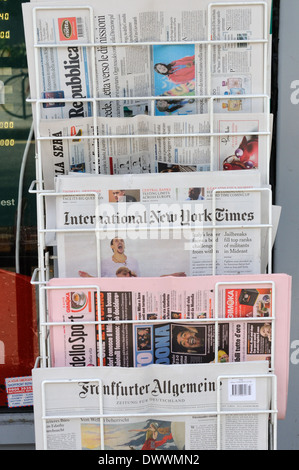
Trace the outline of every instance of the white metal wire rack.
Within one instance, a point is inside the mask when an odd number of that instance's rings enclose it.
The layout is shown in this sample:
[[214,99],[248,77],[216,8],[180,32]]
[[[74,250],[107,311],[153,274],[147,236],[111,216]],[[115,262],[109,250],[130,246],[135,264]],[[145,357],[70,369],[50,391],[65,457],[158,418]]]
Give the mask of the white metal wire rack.
[[[42,163],[42,141],[55,138],[42,136],[39,127],[41,119],[41,107],[45,104],[61,102],[66,103],[74,100],[66,98],[41,98],[40,81],[40,64],[39,53],[41,48],[53,48],[66,47],[62,44],[55,44],[41,43],[37,35],[37,16],[39,11],[57,9],[66,10],[71,7],[56,7],[45,6],[33,8],[33,22],[35,69],[36,81],[35,99],[29,99],[34,109],[36,149],[36,179],[28,191],[36,193],[37,205],[38,257],[40,263],[32,278],[32,283],[38,286],[39,292],[40,358],[40,364],[44,369],[51,367],[50,356],[50,327],[56,325],[67,325],[67,322],[49,322],[47,308],[47,293],[50,288],[47,284],[50,277],[50,270],[51,260],[46,242],[46,234],[52,231],[58,233],[58,229],[46,229],[46,223],[45,198],[50,197],[61,197],[64,193],[57,193],[44,187]],[[97,83],[95,61],[91,59],[91,96],[79,100],[91,104],[91,115],[93,119],[93,135],[80,135],[81,139],[93,140],[94,166],[95,174],[99,171],[99,156],[98,147],[101,139],[136,139],[157,137],[162,139],[172,137],[201,137],[210,139],[210,169],[214,170],[214,145],[215,139],[221,137],[245,135],[237,132],[226,133],[214,132],[214,116],[215,102],[227,99],[227,95],[215,95],[212,90],[211,65],[213,48],[225,44],[262,44],[265,59],[269,53],[268,18],[267,4],[263,2],[252,2],[251,5],[259,5],[263,8],[264,32],[261,38],[233,40],[229,39],[221,40],[212,37],[211,18],[213,8],[231,5],[227,2],[223,3],[218,2],[209,4],[208,13],[208,32],[205,40],[191,42],[189,44],[199,44],[207,48],[207,61],[206,68],[208,72],[207,89],[207,94],[191,96],[197,100],[201,100],[207,103],[209,118],[209,132],[198,134],[193,133],[175,134],[101,135],[97,133],[97,108],[99,103],[108,99],[96,95]],[[266,129],[250,133],[266,139],[267,145],[267,183],[269,179],[269,174],[271,131],[269,85],[267,62],[259,65],[263,68],[263,84],[261,93],[253,94],[237,95],[239,100],[262,100],[264,112],[266,119]],[[268,235],[268,253],[267,270],[271,273],[272,265],[272,197],[270,188],[252,188],[246,192],[258,191],[266,195],[268,199],[267,222],[245,228],[266,230]],[[259,411],[271,414],[271,436],[270,449],[276,449],[276,424],[277,416],[276,377],[274,373],[274,342],[272,342],[271,368],[268,376],[272,384],[272,410]],[[90,53],[94,57],[98,43],[94,41],[95,36],[93,20],[94,16],[92,7],[87,6],[75,7],[87,11],[89,16],[90,37],[89,42],[80,44],[68,42],[68,46],[85,47]],[[216,274],[217,257],[216,252],[216,231],[220,229],[237,228],[243,228],[239,225],[220,226],[213,217],[212,225],[204,228],[212,230],[213,238],[213,247],[212,274]],[[217,402],[217,410],[211,414],[217,417],[217,448],[221,449],[221,416],[228,413],[221,410],[221,400],[218,383]],[[129,47],[163,45],[164,42],[133,42],[104,44],[108,47]],[[47,448],[46,424],[48,419],[53,419],[53,416],[47,416],[45,407],[46,395],[46,386],[50,381],[45,380],[43,384],[43,410],[44,448]],[[102,394],[99,398],[99,409],[96,415],[101,421],[101,446],[104,450],[103,433],[103,419],[108,416],[103,413]],[[161,96],[136,96],[128,99],[133,100],[146,100],[151,103],[150,114],[154,113],[154,104]],[[215,325],[215,350],[217,350],[218,326],[223,319],[219,317],[216,309],[214,321]],[[88,323],[100,328],[107,323],[99,319]],[[224,189],[215,189],[213,193],[213,208],[215,208],[217,194]],[[267,319],[275,326],[275,302],[273,301],[273,316]],[[95,289],[99,300],[101,294],[97,285],[83,286]],[[111,96],[109,101],[124,101],[125,97]],[[99,343],[99,353],[100,367],[102,364],[102,349]],[[98,226],[92,229],[84,229],[96,233],[102,229]],[[98,266],[100,267],[100,245],[97,249]],[[245,6],[246,2],[233,3],[234,6]],[[174,45],[188,44],[189,42],[170,42]],[[89,192],[94,198],[97,204],[97,193]],[[216,298],[215,305],[217,306],[218,284],[215,291]],[[62,136],[61,139],[67,140],[73,137]],[[226,317],[225,321],[235,321]],[[273,295],[276,287],[272,285]],[[171,99],[180,99],[180,97],[171,97]],[[79,375],[77,381],[81,380]],[[101,389],[101,380],[99,384]]]
[[[41,349],[40,353],[41,355],[40,359],[42,367],[51,367],[51,363],[50,359],[51,355],[49,342],[50,336],[50,328],[54,326],[65,326],[74,324],[70,321],[49,321],[47,301],[47,295],[50,290],[60,290],[64,291],[78,289],[92,289],[96,295],[98,308],[101,312],[100,290],[99,286],[95,284],[69,285],[65,284],[61,286],[40,285],[41,314],[40,319]],[[215,286],[215,314],[214,318],[199,318],[188,319],[188,323],[215,323],[215,350],[218,351],[218,342],[219,338],[218,333],[218,327],[220,323],[240,322],[240,318],[225,318],[219,315],[219,288],[222,286],[232,286],[236,287],[252,285],[261,287],[267,285],[267,287],[271,286],[272,308],[272,315],[267,318],[267,322],[271,323],[272,336],[271,347],[271,363],[268,370],[275,372],[275,322],[276,318],[275,309],[275,282],[270,280],[260,281],[258,282],[249,280],[240,282],[217,282]],[[134,324],[152,324],[153,320],[136,319],[118,320],[106,320],[99,318],[92,321],[79,321],[78,324],[91,325],[95,325],[100,332],[103,327],[109,325]],[[101,341],[99,341],[98,358],[99,365],[103,367],[103,347]],[[261,322],[260,317],[244,317],[241,322]],[[170,323],[169,319],[159,319],[154,323],[165,324]],[[185,323],[186,319],[171,319],[172,323]],[[218,362],[217,354],[214,362]]]
[[[275,374],[275,328],[276,312],[275,303],[276,299],[275,282],[268,280],[257,282],[250,281],[236,282],[231,281],[219,282],[215,283],[215,313],[214,318],[188,319],[188,323],[215,323],[215,351],[219,350],[218,343],[218,329],[220,323],[240,322],[240,318],[224,318],[219,315],[219,294],[222,286],[232,286],[239,288],[252,285],[256,287],[271,286],[272,306],[272,314],[267,318],[267,322],[271,323],[272,334],[271,349],[271,362],[269,366],[269,374],[267,374],[271,384],[271,410],[254,410],[242,409],[231,411],[222,411],[220,388],[221,379],[236,378],[243,378],[247,379],[260,377],[259,375],[243,376],[225,375],[217,377],[217,395],[216,410],[208,411],[194,411],[182,412],[180,416],[213,416],[217,418],[217,449],[222,450],[221,423],[222,416],[238,414],[243,415],[269,413],[269,449],[276,450],[277,446],[277,378]],[[113,414],[105,413],[103,408],[102,383],[99,378],[98,382],[100,391],[98,412],[92,414],[83,412],[71,414],[53,416],[53,413],[47,414],[46,409],[47,398],[46,391],[46,385],[54,382],[46,378],[43,382],[41,391],[43,415],[43,431],[44,449],[47,449],[47,421],[56,419],[96,418],[100,418],[101,436],[101,448],[105,450],[103,422],[105,418],[118,417],[133,417],[158,419],[165,416],[172,417],[178,415],[178,412],[166,413],[135,413]],[[41,338],[41,355],[39,359],[40,365],[45,371],[45,377],[47,377],[46,371],[51,365],[50,328],[59,326],[63,327],[74,323],[67,321],[49,321],[47,307],[47,293],[51,290],[91,289],[96,293],[97,299],[101,299],[99,286],[91,284],[77,285],[65,285],[59,286],[40,285],[41,305],[40,330]],[[122,324],[140,324],[145,325],[149,323],[169,323],[169,320],[126,320],[108,321],[99,318],[94,321],[82,321],[81,325],[94,325],[100,332],[104,326],[118,326]],[[98,344],[98,354],[99,366],[103,368],[103,346],[100,340]],[[260,317],[244,317],[241,322],[260,322]],[[78,372],[78,377],[71,381],[80,382],[88,380]],[[170,323],[177,323],[186,322],[186,320],[178,320],[172,319]],[[70,383],[70,379],[65,379],[64,384]],[[215,354],[215,364],[219,359]],[[90,382],[96,381],[93,377]],[[61,379],[55,382],[62,383]],[[99,300],[99,309],[101,309]]]
[[[260,5],[263,9],[264,26],[262,38],[230,39],[220,40],[212,37],[211,24],[211,12],[214,7],[228,6],[232,4],[219,2],[210,4],[208,10],[208,31],[206,40],[190,42],[193,44],[198,44],[207,47],[207,95],[194,95],[193,98],[208,101],[209,124],[210,132],[198,134],[197,133],[163,134],[112,135],[97,135],[97,104],[108,99],[97,95],[96,90],[96,73],[94,61],[91,61],[92,97],[79,99],[84,103],[92,103],[91,112],[93,119],[94,135],[83,135],[79,138],[93,140],[95,161],[93,170],[97,173],[99,168],[98,155],[98,143],[100,139],[136,139],[156,137],[163,139],[171,137],[175,138],[194,137],[210,138],[210,168],[214,170],[214,139],[220,136],[236,136],[245,134],[236,132],[228,133],[215,132],[213,120],[215,101],[228,99],[226,95],[215,95],[211,90],[211,73],[212,47],[225,44],[262,44],[264,51],[264,57],[267,58],[269,53],[268,18],[267,6],[266,2],[254,2],[250,5]],[[37,15],[40,10],[53,10],[53,7],[46,6],[34,8],[33,13],[36,93],[37,99],[30,100],[34,106],[36,123],[40,123],[41,113],[41,105],[61,102],[66,103],[74,100],[68,98],[41,98],[40,81],[40,62],[38,54],[41,48],[64,48],[65,44],[45,44],[39,41],[37,35]],[[239,100],[262,100],[264,104],[263,108],[267,123],[265,130],[251,133],[265,138],[267,143],[267,172],[269,172],[270,140],[271,136],[270,121],[270,112],[269,82],[267,63],[266,59],[261,65],[263,69],[263,77],[262,94],[252,94],[238,95]],[[160,45],[169,45],[169,42],[150,42],[106,43],[105,47],[134,47]],[[41,155],[41,141],[54,139],[54,137],[41,136],[38,124],[35,130],[35,135],[37,147],[37,155]],[[68,43],[68,47],[76,46],[89,49],[93,57],[98,43],[93,41],[88,43]],[[94,39],[93,11],[91,7],[83,6],[78,8],[89,11],[90,37]],[[44,190],[41,160],[37,165],[38,185],[39,190]],[[148,100],[152,102],[159,100],[161,96],[135,96],[128,99],[133,100]],[[129,98],[123,97],[109,96],[109,101],[123,101]],[[189,41],[170,42],[173,45],[187,45]],[[246,2],[231,3],[236,6],[245,6]],[[73,137],[62,136],[62,140],[68,140]],[[61,7],[60,10],[66,10],[70,7]],[[171,97],[177,101],[180,97]],[[269,179],[269,173],[267,173],[267,182]],[[166,101],[171,98],[165,97]]]
[[[261,235],[266,230],[265,238],[267,241],[266,245],[267,249],[267,260],[266,265],[268,274],[272,272],[272,232],[273,228],[272,213],[272,190],[268,187],[266,188],[249,188],[244,191],[244,189],[216,189],[212,191],[212,224],[204,226],[205,230],[210,230],[212,233],[212,264],[211,275],[217,274],[217,261],[216,238],[217,231],[225,230],[246,228],[251,230],[258,229]],[[249,225],[249,224],[218,224],[215,217],[216,209],[217,195],[224,193],[252,193],[254,192],[260,194],[263,199],[261,202],[266,208],[263,223]],[[41,251],[39,259],[40,263],[39,270],[41,283],[48,279],[47,270],[50,261],[44,257],[46,246],[46,235],[49,234],[77,232],[93,233],[95,236],[97,248],[95,255],[97,261],[98,277],[100,277],[101,269],[101,237],[97,235],[106,230],[99,222],[97,218],[95,226],[91,228],[46,228],[46,217],[39,217],[38,222],[39,246]],[[59,192],[37,191],[31,188],[30,191],[37,194],[38,206],[44,207],[46,198],[55,198],[69,196],[69,193]],[[77,191],[75,196],[90,196],[94,198],[95,212],[99,206],[98,197],[98,193],[91,191],[87,191],[83,192]],[[139,227],[138,231],[146,230],[144,231],[158,230],[154,227],[146,226],[144,227]],[[159,230],[175,231],[177,227],[161,226]],[[128,233],[136,228],[126,227],[124,230],[123,226],[120,230]],[[202,226],[193,225],[191,230],[202,229]],[[185,228],[190,231],[190,226]],[[36,277],[37,273],[33,275]]]
[[[94,122],[94,135],[80,135],[81,139],[92,139],[94,143],[94,151],[95,161],[94,170],[97,174],[99,168],[98,161],[98,143],[100,139],[146,138],[157,137],[162,139],[172,137],[210,137],[210,169],[214,168],[213,160],[214,156],[213,148],[215,137],[245,135],[239,132],[223,133],[215,132],[213,123],[214,101],[227,99],[226,95],[214,95],[211,91],[211,72],[212,48],[224,44],[262,44],[264,51],[264,58],[268,57],[269,50],[268,17],[267,4],[263,2],[254,2],[250,4],[262,7],[264,24],[262,37],[253,39],[248,38],[239,40],[231,39],[220,40],[212,37],[211,20],[213,8],[233,5],[238,6],[246,6],[246,2],[226,3],[217,2],[209,4],[208,13],[208,28],[207,39],[200,41],[194,41],[190,44],[200,44],[206,46],[208,51],[207,58],[207,84],[208,93],[204,95],[195,95],[194,98],[207,100],[209,104],[210,132],[199,134],[191,133],[167,135],[160,134],[125,135],[100,135],[96,133],[97,103],[107,99],[96,95],[96,73],[94,60],[91,60],[92,96],[87,98],[82,98],[82,101],[91,103],[92,115]],[[41,118],[40,109],[44,104],[62,101],[64,104],[73,100],[65,98],[41,98],[40,79],[40,63],[39,52],[41,48],[54,48],[65,47],[65,44],[52,44],[40,42],[37,33],[37,16],[40,11],[62,10],[67,11],[70,7],[62,7],[40,6],[33,9],[33,22],[35,69],[35,79],[36,87],[35,94],[38,98],[29,100],[34,108],[36,151],[36,174],[37,178],[34,184],[36,188],[28,191],[37,193],[38,232],[38,241],[40,266],[39,273],[41,281],[45,280],[44,252],[46,247],[45,240],[45,228],[44,221],[46,217],[45,211],[44,198],[50,196],[59,197],[53,191],[49,192],[44,186],[42,163],[42,152],[41,145],[44,140],[53,140],[54,137],[41,136],[39,126]],[[267,142],[267,173],[266,180],[269,181],[269,169],[271,132],[270,128],[269,81],[266,59],[262,65],[263,71],[263,89],[261,94],[249,95],[237,95],[240,100],[247,99],[251,100],[262,99],[264,103],[264,114],[267,119],[266,130],[250,133],[265,138]],[[108,47],[134,47],[142,45],[150,46],[168,44],[161,42],[130,43],[109,43],[104,45]],[[93,18],[93,9],[88,6],[75,7],[81,10],[86,10],[89,16],[90,40],[95,37]],[[268,233],[269,237],[268,250],[269,254],[268,271],[271,271],[271,257],[272,241],[271,214],[269,209]],[[93,57],[98,43],[93,40],[87,43],[75,42],[75,46],[89,49]],[[161,97],[155,96],[137,97],[130,97],[130,100],[137,100],[146,99],[154,102]],[[124,97],[117,97],[111,96],[108,100],[115,101],[124,100]],[[219,228],[213,220],[213,234]],[[188,41],[181,41],[170,44],[188,44]],[[68,140],[72,137],[62,135],[61,140]],[[213,259],[213,275],[215,272],[216,258]],[[215,190],[213,197],[213,204],[219,191]],[[72,43],[68,41],[68,47],[72,47]],[[267,228],[263,223],[260,228]],[[216,257],[216,249],[212,253]]]
[[[42,413],[43,445],[43,450],[48,450],[47,429],[47,422],[61,419],[72,420],[88,418],[99,419],[100,425],[100,444],[101,450],[105,450],[105,445],[104,440],[105,436],[104,425],[104,420],[111,418],[127,418],[164,419],[176,417],[186,417],[190,416],[197,417],[216,417],[216,450],[224,450],[222,435],[222,420],[225,416],[260,415],[265,415],[270,416],[269,425],[271,427],[269,443],[269,450],[277,450],[276,428],[277,426],[277,412],[276,408],[277,404],[276,389],[277,389],[276,378],[275,374],[257,375],[218,375],[216,383],[216,409],[207,409],[203,411],[193,410],[178,412],[179,411],[152,413],[131,413],[127,412],[121,413],[104,413],[103,394],[103,384],[101,379],[84,377],[84,382],[95,383],[98,385],[98,411],[82,412],[52,415],[54,414],[47,412],[47,385],[64,384],[66,387],[72,383],[78,383],[83,381],[82,378],[70,379],[46,379],[41,382]],[[247,410],[241,409],[227,410],[223,410],[222,394],[221,390],[224,382],[230,379],[247,380],[253,379],[255,380],[264,379],[269,380],[272,399],[271,409],[257,409]]]

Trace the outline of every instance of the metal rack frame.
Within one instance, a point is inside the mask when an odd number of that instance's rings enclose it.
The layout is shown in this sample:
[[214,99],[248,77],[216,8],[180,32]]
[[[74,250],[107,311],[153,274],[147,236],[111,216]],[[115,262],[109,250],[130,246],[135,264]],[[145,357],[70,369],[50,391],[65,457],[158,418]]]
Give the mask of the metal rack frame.
[[[66,386],[71,383],[79,383],[83,378],[60,380],[54,380],[46,379],[41,382],[43,442],[43,448],[47,451],[47,430],[46,432],[47,421],[55,419],[77,419],[92,418],[99,419],[100,423],[101,446],[101,450],[105,450],[104,439],[104,418],[128,418],[132,417],[145,418],[162,418],[179,416],[182,417],[191,416],[195,417],[206,416],[216,418],[216,434],[217,450],[223,450],[221,442],[221,420],[224,416],[235,415],[252,415],[263,414],[270,415],[270,421],[273,428],[271,431],[273,437],[270,443],[270,450],[277,450],[276,436],[277,420],[277,399],[276,395],[277,383],[277,377],[273,374],[269,374],[263,375],[257,374],[255,375],[220,375],[217,377],[216,390],[216,410],[194,411],[196,410],[179,412],[133,413],[105,413],[103,401],[103,385],[101,379],[90,378],[92,379],[84,378],[85,382],[97,383],[99,388],[98,401],[98,412],[94,413],[86,413],[58,415],[48,414],[46,409],[47,397],[47,385],[60,384],[65,384]],[[221,390],[222,382],[230,379],[269,379],[273,404],[270,410],[266,409],[252,410],[222,410]]]
[[[39,126],[41,117],[40,108],[44,103],[61,102],[65,103],[73,101],[72,99],[40,99],[41,93],[39,82],[40,72],[39,52],[41,48],[53,48],[66,47],[65,44],[43,44],[38,41],[37,32],[37,15],[39,10],[66,10],[71,7],[50,7],[46,6],[33,8],[35,74],[36,78],[36,93],[37,99],[29,99],[35,111],[36,167],[36,179],[28,191],[36,194],[37,207],[38,254],[39,264],[33,275],[31,282],[37,286],[39,291],[40,339],[40,367],[45,368],[51,367],[50,361],[49,327],[56,325],[67,325],[69,322],[50,322],[48,318],[47,305],[47,291],[52,288],[47,285],[49,278],[50,257],[47,251],[46,236],[52,230],[45,228],[45,197],[60,197],[65,194],[53,191],[45,190],[43,182],[41,145],[43,140],[50,140],[55,138],[41,136]],[[96,96],[96,76],[95,61],[91,59],[91,69],[92,97],[79,99],[91,105],[94,131],[92,135],[81,135],[80,139],[89,139],[93,140],[95,161],[94,160],[95,173],[98,173],[98,146],[100,139],[135,139],[157,137],[162,138],[177,137],[210,137],[210,169],[214,169],[214,139],[223,136],[236,136],[244,134],[239,132],[224,133],[214,132],[214,105],[215,101],[227,99],[227,95],[212,95],[211,90],[211,73],[212,47],[223,44],[248,43],[263,45],[264,57],[268,57],[268,16],[267,5],[264,1],[250,2],[250,5],[259,5],[263,8],[264,20],[264,36],[258,39],[234,40],[212,40],[211,22],[212,8],[226,6],[244,6],[247,2],[217,3],[210,2],[208,10],[208,30],[207,39],[202,41],[117,43],[107,43],[106,47],[128,47],[162,45],[199,44],[207,47],[207,66],[208,74],[206,95],[193,95],[193,98],[206,101],[208,105],[210,132],[206,133],[159,134],[117,135],[100,135],[96,133],[97,124],[97,107],[99,102],[108,100],[107,98]],[[216,230],[239,228],[267,229],[268,233],[268,273],[272,268],[272,211],[271,190],[267,188],[252,188],[239,191],[266,193],[268,198],[268,219],[266,223],[255,225],[230,225],[218,226],[214,216],[211,226],[205,226],[205,229],[211,229],[213,236],[213,274],[215,274],[217,261],[216,250]],[[267,139],[267,182],[269,178],[269,168],[271,139],[270,122],[270,99],[268,91],[268,73],[266,59],[263,65],[263,90],[261,94],[254,94],[238,95],[238,99],[259,99],[263,100],[266,119],[266,131],[251,132],[252,135],[262,136]],[[276,377],[274,373],[274,347],[272,343],[272,362],[268,377],[272,384],[272,409],[258,412],[271,414],[272,434],[271,449],[276,449],[277,391]],[[87,48],[94,59],[97,44],[94,40],[93,8],[87,6],[75,7],[89,12],[90,39],[88,43],[68,43],[68,47],[74,46]],[[211,414],[217,416],[217,448],[221,449],[221,415],[233,413],[221,410],[220,380],[228,376],[224,376],[217,381],[217,410]],[[218,338],[218,326],[221,321],[234,321],[234,319],[220,318],[218,312],[218,289],[222,283],[217,283],[215,293],[215,319],[201,319],[202,322],[209,321],[215,322],[215,350],[217,350]],[[47,449],[46,422],[54,417],[46,415],[46,385],[52,381],[44,380],[42,387],[43,427],[44,448]],[[103,411],[103,396],[99,394],[99,411],[95,416],[100,418],[101,428],[101,446],[104,450],[103,433],[103,419],[108,416]],[[153,103],[158,100],[160,96],[127,97],[130,100],[141,100],[145,99],[151,102],[151,114],[153,114]],[[100,319],[93,322],[84,322],[100,327],[108,323],[129,323],[129,321],[111,322],[105,322]],[[213,192],[212,202],[214,214],[217,194],[225,190],[216,188]],[[85,284],[82,288],[91,288],[96,290],[100,300],[100,291],[98,286]],[[269,318],[274,328],[275,322],[275,301],[273,301],[273,315]],[[126,97],[110,97],[108,101],[125,101]],[[97,225],[94,229],[81,229],[85,231],[99,232],[101,228]],[[100,340],[100,367],[102,364],[102,345]],[[95,199],[95,205],[97,201],[97,193],[89,192]],[[273,293],[275,295],[275,285],[271,282]],[[197,413],[193,411],[189,414],[207,414],[207,412]],[[73,137],[61,136],[64,141]],[[53,228],[52,232],[65,231]],[[100,251],[98,246],[97,254],[98,260]],[[64,286],[60,288],[65,289],[73,286]],[[181,97],[170,97],[178,100]],[[253,317],[250,321],[259,320]],[[101,390],[101,379],[98,383]],[[131,323],[139,323],[136,319]],[[218,362],[217,354],[214,361]],[[239,281],[233,285],[240,285]],[[164,320],[158,320],[160,324]],[[140,323],[145,324],[143,319]]]

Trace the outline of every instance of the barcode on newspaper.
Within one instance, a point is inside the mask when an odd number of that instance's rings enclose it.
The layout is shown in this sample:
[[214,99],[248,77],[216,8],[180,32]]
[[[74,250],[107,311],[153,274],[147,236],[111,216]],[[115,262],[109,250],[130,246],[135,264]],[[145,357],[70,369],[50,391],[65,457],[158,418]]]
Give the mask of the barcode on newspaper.
[[246,395],[251,396],[252,389],[251,384],[232,384],[232,394],[233,396],[238,395]]
[[77,29],[78,37],[84,37],[84,22],[82,17],[78,17],[77,20]]
[[256,379],[233,379],[229,380],[228,387],[228,395],[230,401],[250,401],[256,399]]

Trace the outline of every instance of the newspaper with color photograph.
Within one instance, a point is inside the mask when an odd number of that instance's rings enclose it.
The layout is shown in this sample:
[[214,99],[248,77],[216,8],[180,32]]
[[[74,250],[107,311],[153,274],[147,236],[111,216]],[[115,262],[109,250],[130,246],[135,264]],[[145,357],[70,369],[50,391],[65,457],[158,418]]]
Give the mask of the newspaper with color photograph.
[[211,172],[189,173],[187,179],[184,173],[175,173],[107,176],[103,175],[67,175],[56,178],[56,224],[53,230],[56,234],[59,277],[93,276],[104,277],[115,277],[118,267],[126,266],[138,276],[152,277],[166,275],[188,276],[218,274],[253,274],[265,269],[264,256],[270,253],[266,248],[272,246],[270,228],[272,206],[270,189],[260,186],[260,172],[233,171],[228,179],[225,172]]
[[[163,6],[141,1],[126,4],[124,10],[120,10],[119,2],[115,0],[106,5],[90,0],[86,6],[82,7],[80,0],[74,0],[71,4],[65,3],[63,8],[55,9],[55,3],[33,2],[23,4],[23,12],[31,94],[32,99],[41,99],[40,116],[48,119],[81,117],[99,115],[103,117],[130,117],[139,114],[155,114],[165,116],[173,114],[196,114],[208,112],[208,100],[213,96],[212,106],[215,112],[268,112],[268,104],[263,97],[269,93],[270,49],[267,44],[270,38],[270,0],[259,3],[250,0],[244,4],[233,2],[212,5],[208,0],[197,2],[189,0],[178,8],[170,1],[163,2]],[[256,67],[256,63],[265,65]]]
[[50,325],[49,330],[51,367],[81,367],[98,365],[112,367],[144,367],[153,364],[165,365],[240,362],[267,360],[270,369],[275,370],[278,382],[279,419],[285,415],[288,385],[288,359],[290,328],[291,277],[285,274],[235,276],[207,276],[187,278],[166,277],[149,279],[132,277],[128,269],[122,268],[116,279],[106,278],[82,279],[74,278],[60,279],[54,278],[48,282],[47,299]]
[[[268,431],[270,412],[270,399],[272,376],[268,374],[267,363],[262,361],[258,363],[197,365],[176,365],[171,368],[155,365],[144,368],[127,369],[123,368],[84,368],[74,370],[70,368],[34,369],[33,374],[36,444],[37,450],[129,450],[156,451],[218,449],[235,450],[239,449],[268,450]],[[217,426],[221,426],[221,433],[217,434]],[[221,411],[218,422],[217,411]]]
[[271,142],[270,122],[266,114],[242,114],[232,113],[228,116],[214,114],[210,123],[211,116],[206,114],[168,117],[138,115],[130,119],[122,118],[96,118],[97,125],[95,129],[93,118],[56,119],[52,120],[44,119],[40,121],[41,151],[44,185],[44,189],[49,190],[54,189],[54,180],[56,176],[70,173],[129,174],[153,173],[170,171],[176,172],[248,170],[260,169],[263,183],[267,183]]

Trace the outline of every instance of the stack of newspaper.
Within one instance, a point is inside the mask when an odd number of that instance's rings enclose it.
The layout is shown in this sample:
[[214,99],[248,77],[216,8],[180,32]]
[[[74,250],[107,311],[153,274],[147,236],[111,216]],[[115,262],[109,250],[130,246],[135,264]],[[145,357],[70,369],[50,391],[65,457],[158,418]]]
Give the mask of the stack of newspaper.
[[214,171],[245,170],[246,174],[258,168],[262,176],[262,182],[266,184],[268,175],[270,142],[269,137],[271,120],[261,113],[224,115],[218,113],[213,115],[213,122],[208,114],[192,115],[172,115],[167,117],[143,115],[127,118],[106,118],[98,117],[95,124],[92,118],[41,120],[39,129],[44,183],[46,190],[53,189],[55,177],[70,173],[96,173],[112,175],[150,173]]
[[[209,0],[187,0],[183,6],[164,0],[163,5],[145,0],[120,5],[118,0],[111,0],[107,6],[93,0],[83,7],[81,1],[32,0],[22,5],[36,140],[39,189],[45,200],[45,217],[40,215],[41,242],[56,249],[55,277],[46,286],[46,307],[41,310],[42,351],[51,367],[34,371],[36,427],[44,437],[38,441],[38,448],[172,449],[229,448],[265,449],[268,445],[268,416],[277,412],[270,383],[278,375],[278,415],[282,420],[285,414],[288,382],[288,352],[291,279],[286,275],[271,276],[271,252],[279,220],[280,208],[273,205],[269,178],[272,120],[269,107],[271,64],[270,0],[239,2],[235,0],[212,4]],[[201,392],[209,387],[213,383],[213,394],[206,402]],[[43,388],[45,376],[52,382],[49,393]],[[222,281],[234,285],[218,291],[217,284]],[[47,413],[46,426],[41,426],[42,409]],[[236,377],[225,386],[223,376]],[[277,326],[286,334],[278,338]]]
[[[270,275],[210,276],[183,278],[168,276],[148,279],[119,277],[113,280],[104,278],[84,279],[73,278],[65,279],[52,279],[48,285],[49,320],[56,325],[50,327],[51,367],[83,367],[87,366],[144,367],[153,364],[176,364],[239,363],[268,360],[270,370],[275,370],[278,380],[278,417],[283,420],[286,412],[288,381],[288,360],[290,325],[290,303],[291,277],[285,274]],[[96,328],[93,322],[98,321]]]
[[[268,261],[268,253],[272,246],[273,233],[271,229],[272,219],[276,219],[276,211],[272,208],[271,189],[262,186],[259,170],[247,173],[233,171],[228,179],[226,172],[191,173],[187,179],[184,173],[137,175],[117,175],[113,177],[105,175],[69,175],[56,178],[56,206],[52,208],[55,214],[53,223],[57,247],[59,277],[72,277],[88,275],[101,277],[116,277],[118,267],[126,266],[138,276],[150,277],[180,273],[187,276],[217,274],[257,274],[265,271]],[[51,219],[47,228],[51,230]],[[53,204],[53,197],[48,197]]]
[[114,0],[104,7],[95,0],[90,0],[86,7],[82,7],[80,0],[76,0],[69,5],[66,1],[63,8],[54,1],[32,2],[23,6],[31,92],[32,99],[39,102],[34,111],[37,116],[36,136],[40,139],[45,189],[53,189],[53,175],[75,172],[97,172],[105,174],[160,172],[164,170],[185,171],[226,170],[259,168],[266,179],[269,165],[269,145],[271,134],[271,118],[269,114],[270,70],[270,14],[271,0],[258,3],[250,0],[244,4],[236,1],[214,5],[208,0],[197,2],[190,0],[182,7],[174,7],[173,2],[164,2],[162,8],[151,2],[131,2],[120,12],[118,1]]
[[[183,450],[193,451],[222,449],[235,450],[263,450],[267,449],[268,431],[268,412],[271,393],[271,378],[267,373],[267,364],[263,361],[240,364],[228,364],[191,365],[175,365],[173,369],[160,365],[150,366],[133,370],[128,368],[81,368],[79,381],[78,370],[71,368],[66,369],[54,368],[47,370],[47,381],[42,369],[34,369],[33,374],[33,386],[35,393],[36,445],[38,450],[105,450],[108,457],[111,450],[179,451],[183,458]],[[102,455],[96,458],[101,462]],[[63,419],[56,418],[63,415]]]

